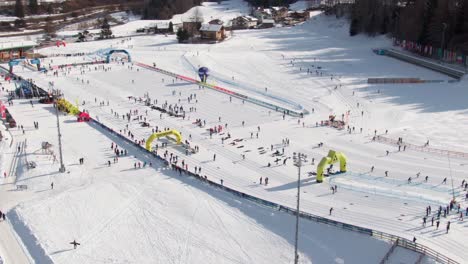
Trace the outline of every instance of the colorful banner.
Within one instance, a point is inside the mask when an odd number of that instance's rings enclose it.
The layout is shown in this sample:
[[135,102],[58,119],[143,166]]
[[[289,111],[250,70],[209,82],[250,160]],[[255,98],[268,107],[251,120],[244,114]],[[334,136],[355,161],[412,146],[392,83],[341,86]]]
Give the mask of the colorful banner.
[[0,99],[0,114],[1,118],[4,118],[2,119],[6,118],[6,107]]

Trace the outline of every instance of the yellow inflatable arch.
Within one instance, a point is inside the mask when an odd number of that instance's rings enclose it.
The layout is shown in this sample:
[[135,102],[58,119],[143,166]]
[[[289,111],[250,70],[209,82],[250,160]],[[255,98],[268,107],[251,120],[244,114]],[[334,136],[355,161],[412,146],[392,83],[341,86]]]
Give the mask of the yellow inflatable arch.
[[78,115],[80,112],[79,108],[68,101],[62,98],[61,98],[56,101],[59,110],[64,111],[71,115]]
[[324,157],[317,166],[316,181],[320,183],[323,182],[323,172],[324,168],[328,166],[329,164],[333,164],[339,161],[340,163],[340,172],[346,172],[346,157],[343,153],[330,150],[327,157]]
[[175,136],[177,145],[178,144],[180,144],[182,140],[182,137],[179,131],[175,130],[169,130],[165,131],[152,134],[148,139],[146,142],[146,148],[148,151],[152,151],[151,144],[154,140],[155,139],[166,136],[167,137],[171,135]]

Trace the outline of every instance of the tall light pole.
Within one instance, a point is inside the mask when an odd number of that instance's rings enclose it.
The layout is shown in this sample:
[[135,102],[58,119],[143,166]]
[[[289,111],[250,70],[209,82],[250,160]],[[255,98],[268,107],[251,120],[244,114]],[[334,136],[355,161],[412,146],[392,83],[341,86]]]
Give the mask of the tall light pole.
[[300,205],[300,185],[301,167],[303,166],[303,162],[307,162],[307,156],[301,153],[295,153],[294,151],[293,156],[294,164],[298,169],[297,190],[297,200],[296,219],[295,240],[295,251],[294,264],[298,264],[299,257],[298,252],[298,237],[299,225]]
[[450,175],[451,179],[452,191],[452,196],[454,202],[455,200],[454,184],[453,179],[451,165],[450,154],[448,153],[447,152],[448,162]]
[[[63,173],[64,171],[65,173],[66,169],[63,162],[63,155],[62,151],[61,134],[59,117],[58,105],[59,104],[55,103],[56,117],[57,121],[58,137],[59,148],[60,164],[59,172]],[[56,99],[59,95],[59,92],[57,91]]]
[[444,57],[443,54],[444,56],[444,52],[445,36],[445,32],[447,28],[448,25],[446,23],[442,23],[442,33],[441,48],[442,59]]

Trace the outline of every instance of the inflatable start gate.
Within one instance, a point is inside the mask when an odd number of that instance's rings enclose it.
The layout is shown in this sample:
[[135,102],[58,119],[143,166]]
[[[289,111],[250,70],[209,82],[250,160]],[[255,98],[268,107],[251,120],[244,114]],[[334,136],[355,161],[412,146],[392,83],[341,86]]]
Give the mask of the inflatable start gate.
[[24,61],[37,66],[37,70],[40,71],[41,69],[41,64],[40,59],[36,58],[32,59],[29,61],[28,60],[24,58],[19,58],[21,59],[13,59],[8,62],[10,75],[12,72],[13,74],[13,67],[18,65],[22,62]]
[[59,110],[63,111],[71,115],[77,115],[81,112],[76,105],[74,105],[66,100],[62,98],[61,98],[57,100],[58,111]]
[[112,54],[117,53],[122,53],[127,55],[128,62],[129,62],[133,61],[131,60],[131,56],[129,52],[125,50],[119,50],[113,49],[109,51],[106,55],[106,63],[110,63]]
[[324,168],[331,164],[333,164],[339,161],[340,163],[340,172],[346,172],[346,157],[343,153],[330,150],[327,157],[324,157],[317,166],[316,181],[320,183],[323,182],[323,172]]
[[152,151],[151,144],[154,140],[155,139],[162,137],[167,137],[171,135],[175,136],[177,145],[178,144],[180,144],[182,140],[182,137],[179,131],[175,130],[169,130],[165,131],[152,134],[148,139],[146,142],[146,146],[145,146],[148,151]]
[[64,41],[59,40],[57,41],[56,42],[56,46],[59,47],[62,45],[64,47],[66,47],[66,42]]

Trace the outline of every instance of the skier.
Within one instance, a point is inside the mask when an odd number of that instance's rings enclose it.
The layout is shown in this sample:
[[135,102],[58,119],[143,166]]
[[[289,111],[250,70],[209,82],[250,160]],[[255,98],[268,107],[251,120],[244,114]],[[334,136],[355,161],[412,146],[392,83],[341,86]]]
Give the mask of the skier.
[[375,171],[374,170],[374,166],[371,167],[371,172]]
[[54,187],[54,183],[52,181],[51,185],[51,189],[55,188]]
[[436,229],[438,229],[440,224],[440,222],[441,221],[437,220],[436,225]]
[[75,250],[79,244],[80,246],[80,243],[79,243],[74,240],[75,241],[69,243],[72,244],[74,247]]
[[268,184],[268,182],[269,180],[267,176],[265,179],[265,186],[269,185]]
[[213,157],[213,161],[217,160],[216,159],[216,154],[214,154]]
[[450,221],[448,221],[447,224],[446,229],[446,233],[448,233],[450,229]]
[[329,215],[331,215],[333,210],[333,207],[331,207],[329,211]]
[[261,176],[259,180],[261,186],[262,183],[262,178]]

